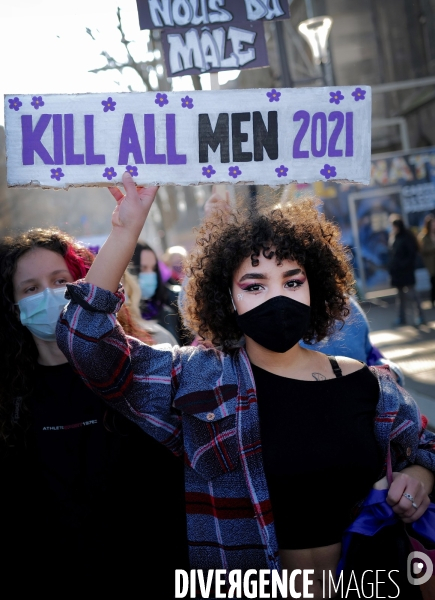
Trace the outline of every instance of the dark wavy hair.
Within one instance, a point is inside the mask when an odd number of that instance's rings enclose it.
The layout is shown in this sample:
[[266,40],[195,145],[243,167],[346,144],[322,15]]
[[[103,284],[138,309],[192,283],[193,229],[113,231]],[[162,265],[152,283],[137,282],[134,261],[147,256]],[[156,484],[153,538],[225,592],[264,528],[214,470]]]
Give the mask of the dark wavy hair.
[[27,421],[26,399],[33,391],[35,369],[38,355],[37,347],[29,330],[21,324],[16,311],[13,286],[13,279],[19,259],[27,253],[37,248],[42,248],[58,253],[65,259],[68,269],[75,281],[85,276],[93,260],[94,256],[88,249],[78,244],[72,237],[56,228],[41,229],[36,228],[12,237],[3,238],[0,242],[0,354],[0,439],[8,441],[14,429],[19,426],[25,429]]
[[327,220],[319,209],[320,201],[314,198],[306,198],[277,207],[235,212],[229,216],[222,213],[215,213],[199,228],[195,247],[186,262],[188,279],[182,305],[183,316],[186,326],[192,331],[226,351],[230,351],[243,334],[237,324],[229,291],[233,275],[245,259],[251,257],[252,266],[257,266],[260,254],[267,258],[276,260],[278,264],[287,259],[293,260],[305,268],[310,288],[311,306],[310,324],[303,341],[321,340],[332,331],[336,320],[343,322],[349,311],[346,300],[348,294],[353,293],[354,278],[350,264],[351,254],[340,242],[340,230],[335,224]]

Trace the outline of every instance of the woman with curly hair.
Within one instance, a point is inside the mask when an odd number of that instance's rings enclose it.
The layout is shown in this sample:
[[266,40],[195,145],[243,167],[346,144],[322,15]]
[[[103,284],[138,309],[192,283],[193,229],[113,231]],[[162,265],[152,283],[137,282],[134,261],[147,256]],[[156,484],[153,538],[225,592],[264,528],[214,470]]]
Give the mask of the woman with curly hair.
[[[171,568],[185,564],[184,556],[186,552],[182,464],[168,451],[127,419],[107,406],[83,382],[69,364],[56,342],[55,329],[61,310],[68,302],[65,298],[66,284],[85,277],[94,258],[93,254],[64,232],[53,228],[32,230],[0,241],[0,303],[0,443],[3,569],[20,586],[29,586],[26,591],[44,590],[55,582],[96,584],[101,591],[108,585],[110,590],[122,582],[122,567],[133,569],[143,577],[143,557],[117,557],[117,570],[108,581],[100,570],[100,559],[112,560],[121,545],[133,542],[133,534],[152,535],[155,519],[161,519],[168,532],[178,531],[178,541],[174,548],[174,564],[168,566],[150,556],[146,565],[154,575],[166,580]],[[139,455],[153,453],[153,464],[145,469],[150,483],[157,488],[158,500],[157,506],[135,474]],[[145,522],[133,529],[126,526],[123,514],[128,510],[132,496],[141,501]],[[154,343],[151,336],[137,327],[124,306],[117,320],[124,330],[147,343]],[[160,475],[165,469],[173,479],[170,484]],[[33,578],[21,576],[31,571]]]
[[[391,456],[392,471],[387,499],[396,520],[410,523],[420,518],[428,507],[435,466],[434,435],[423,430],[418,409],[405,390],[398,387],[387,368],[368,367],[352,359],[331,357],[300,347],[298,340],[321,339],[347,312],[346,299],[354,284],[347,254],[339,240],[339,230],[321,214],[310,199],[263,212],[212,216],[199,230],[196,246],[186,264],[188,279],[183,307],[186,325],[217,347],[151,347],[125,338],[114,317],[124,299],[118,282],[130,259],[157,189],[136,187],[129,174],[122,175],[126,196],[117,188],[110,189],[117,202],[112,220],[113,230],[83,282],[67,285],[70,302],[58,323],[58,345],[93,390],[179,456],[184,455],[190,565],[192,569],[257,570],[312,569],[314,599],[325,597],[321,582],[327,572],[334,578],[340,556],[342,534],[352,520],[352,511],[375,484],[384,487]],[[301,576],[295,580],[296,591],[303,592]],[[227,585],[236,583],[230,576]]]

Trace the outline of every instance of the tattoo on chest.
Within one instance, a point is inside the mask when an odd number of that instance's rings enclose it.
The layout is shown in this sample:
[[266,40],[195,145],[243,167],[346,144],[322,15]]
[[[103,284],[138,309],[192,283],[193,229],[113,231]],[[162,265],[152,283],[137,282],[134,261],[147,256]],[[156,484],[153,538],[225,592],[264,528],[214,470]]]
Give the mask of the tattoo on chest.
[[319,381],[326,380],[326,377],[322,374],[317,372],[313,372],[312,375],[315,380]]

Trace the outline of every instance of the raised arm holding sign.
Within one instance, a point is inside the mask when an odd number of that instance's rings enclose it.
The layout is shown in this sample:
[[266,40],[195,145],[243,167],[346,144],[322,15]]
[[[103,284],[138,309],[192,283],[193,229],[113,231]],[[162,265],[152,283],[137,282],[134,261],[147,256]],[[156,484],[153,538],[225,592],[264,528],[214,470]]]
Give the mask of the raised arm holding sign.
[[136,186],[130,174],[125,172],[122,179],[126,194],[124,195],[118,187],[109,187],[110,191],[115,199],[117,204],[112,216],[112,231],[108,239],[99,251],[100,259],[93,269],[91,267],[85,279],[102,288],[116,292],[120,281],[131,259],[138,239],[158,189],[157,187],[142,188]]

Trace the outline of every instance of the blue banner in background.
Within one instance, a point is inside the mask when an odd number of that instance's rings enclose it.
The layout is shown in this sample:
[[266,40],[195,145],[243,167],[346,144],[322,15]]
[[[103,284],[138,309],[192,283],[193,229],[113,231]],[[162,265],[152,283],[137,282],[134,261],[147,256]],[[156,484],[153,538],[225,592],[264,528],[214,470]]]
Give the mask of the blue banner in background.
[[[391,213],[399,213],[416,235],[420,232],[425,215],[435,211],[435,146],[395,153],[372,155],[371,180],[368,186],[356,184],[340,184],[332,181],[303,185],[293,184],[287,187],[286,193],[306,194],[310,190],[323,201],[323,210],[328,219],[335,221],[340,226],[342,233],[342,241],[351,248],[356,278],[361,292],[365,293],[390,288],[390,282],[387,270],[389,226],[388,218]],[[421,290],[429,287],[428,278],[422,263],[417,265],[417,285]]]

